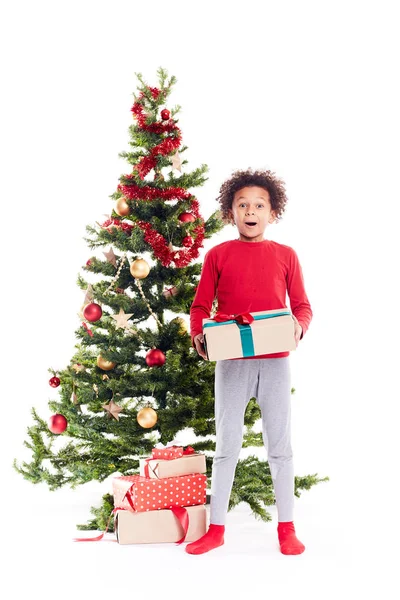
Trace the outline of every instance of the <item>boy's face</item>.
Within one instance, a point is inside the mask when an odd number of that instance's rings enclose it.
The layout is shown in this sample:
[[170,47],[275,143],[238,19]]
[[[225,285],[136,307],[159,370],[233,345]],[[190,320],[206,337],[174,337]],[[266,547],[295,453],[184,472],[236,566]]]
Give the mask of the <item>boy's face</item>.
[[[256,186],[251,186],[240,189],[235,193],[232,204],[232,208],[229,212],[238,229],[240,241],[253,242],[264,241],[264,232],[268,224],[274,223],[275,217],[275,213],[271,210],[270,197],[268,191],[263,188]],[[256,223],[252,226],[248,223]]]

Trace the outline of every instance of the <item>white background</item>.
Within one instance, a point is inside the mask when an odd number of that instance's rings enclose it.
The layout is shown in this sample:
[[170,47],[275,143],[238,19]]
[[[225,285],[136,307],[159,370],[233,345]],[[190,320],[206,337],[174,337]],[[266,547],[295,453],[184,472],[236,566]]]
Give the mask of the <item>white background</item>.
[[[389,568],[395,549],[398,374],[398,162],[399,156],[398,23],[395,17],[396,2],[179,2],[82,2],[9,2],[1,8],[1,185],[3,209],[2,244],[2,461],[3,547],[7,555],[7,573],[16,593],[41,591],[42,597],[107,597],[147,590],[150,595],[216,597],[216,590],[225,588],[227,595],[242,589],[265,598],[271,593],[311,598],[388,587],[387,598],[394,597],[394,574]],[[206,162],[209,167],[208,183],[195,191],[205,219],[218,207],[216,200],[221,183],[237,168],[270,168],[286,181],[289,202],[282,222],[267,229],[266,237],[293,247],[299,256],[314,317],[309,330],[291,357],[293,396],[293,440],[296,474],[318,473],[331,479],[296,498],[295,524],[308,550],[300,557],[283,557],[276,546],[276,511],[272,506],[273,523],[259,524],[243,505],[228,515],[226,546],[203,557],[192,557],[173,545],[122,547],[112,543],[72,544],[76,523],[86,522],[89,510],[109,488],[109,482],[53,492],[26,482],[11,469],[12,458],[29,458],[23,447],[32,405],[47,419],[47,401],[57,393],[48,386],[48,368],[64,368],[73,352],[83,296],[75,282],[80,268],[93,253],[84,242],[85,226],[103,220],[112,207],[110,197],[128,166],[118,155],[127,145],[136,72],[141,72],[150,85],[157,86],[156,69],[161,66],[178,79],[169,103],[183,106],[179,119],[190,170]],[[212,245],[237,236],[231,226],[205,243],[200,259]]]

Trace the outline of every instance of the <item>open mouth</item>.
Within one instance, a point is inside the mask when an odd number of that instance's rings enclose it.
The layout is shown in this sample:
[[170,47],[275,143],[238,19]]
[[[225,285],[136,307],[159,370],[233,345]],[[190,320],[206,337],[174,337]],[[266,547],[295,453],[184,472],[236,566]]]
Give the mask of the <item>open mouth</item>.
[[253,227],[257,225],[257,223],[255,222],[246,222],[245,225],[251,227]]

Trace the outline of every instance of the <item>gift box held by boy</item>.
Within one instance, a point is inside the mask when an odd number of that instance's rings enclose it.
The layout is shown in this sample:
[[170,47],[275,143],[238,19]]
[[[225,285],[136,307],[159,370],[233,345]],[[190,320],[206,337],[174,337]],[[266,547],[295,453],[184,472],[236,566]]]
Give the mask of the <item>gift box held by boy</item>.
[[[294,324],[295,348],[307,331],[313,315],[305,290],[302,271],[296,252],[288,246],[264,238],[266,227],[281,219],[287,200],[284,182],[270,170],[235,171],[230,178],[222,184],[217,200],[221,206],[222,220],[237,226],[239,237],[216,245],[207,252],[204,258],[200,279],[190,311],[190,330],[193,346],[201,357],[207,360],[202,325],[203,319],[209,319],[215,297],[218,303],[218,312],[232,316],[252,311],[266,311],[286,307],[286,292],[289,297]],[[297,538],[294,525],[294,475],[291,442],[291,400],[290,351],[217,361],[215,369],[215,408],[216,448],[213,462],[209,528],[205,535],[185,548],[189,554],[202,554],[224,544],[225,521],[236,468],[242,444],[245,409],[251,397],[255,397],[261,409],[263,438],[274,487],[278,518],[277,532],[280,550],[285,555],[301,554],[305,549],[304,544]]]

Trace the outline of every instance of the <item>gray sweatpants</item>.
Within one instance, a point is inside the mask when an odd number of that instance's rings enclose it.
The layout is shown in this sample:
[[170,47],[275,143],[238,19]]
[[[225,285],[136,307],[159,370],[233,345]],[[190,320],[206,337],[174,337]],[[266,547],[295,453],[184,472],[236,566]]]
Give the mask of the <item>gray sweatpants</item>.
[[269,464],[274,487],[278,517],[278,521],[293,521],[294,495],[294,475],[291,442],[291,380],[289,356],[288,357],[241,360],[224,360],[216,361],[215,376],[215,403],[216,449],[213,461],[212,472],[210,515],[210,523],[224,526],[236,467],[243,441],[244,419],[245,411],[250,398],[255,397],[260,407],[262,415],[262,429],[264,445],[267,450]]

